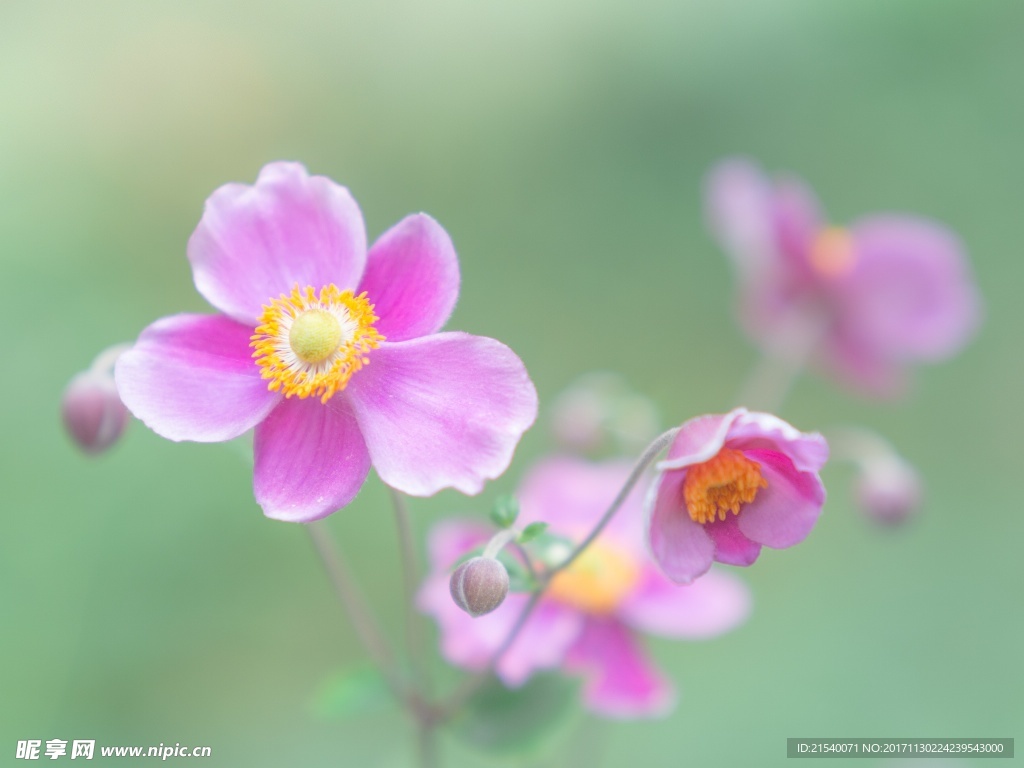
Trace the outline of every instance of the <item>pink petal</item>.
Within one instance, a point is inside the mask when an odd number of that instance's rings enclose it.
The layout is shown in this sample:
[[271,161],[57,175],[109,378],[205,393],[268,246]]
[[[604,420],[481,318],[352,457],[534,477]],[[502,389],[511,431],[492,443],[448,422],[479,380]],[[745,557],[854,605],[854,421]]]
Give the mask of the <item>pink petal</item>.
[[467,519],[450,519],[441,521],[430,530],[427,539],[427,550],[431,569],[437,571],[446,571],[465,554],[487,541],[494,532],[493,528],[479,520]]
[[320,288],[333,282],[339,289],[355,289],[363,272],[366,258],[366,234],[361,212],[347,189],[322,176],[309,176],[302,164],[279,162],[264,166],[255,185],[227,184],[216,190],[206,202],[203,216],[188,243],[188,253],[197,290],[216,308],[245,324],[255,325],[267,302],[291,291],[294,286]]
[[799,471],[818,471],[828,459],[829,451],[827,442],[820,433],[803,433],[781,419],[771,414],[741,410],[730,425],[725,443],[729,447],[743,450],[752,449],[763,449],[777,451],[788,457]]
[[980,301],[962,245],[954,234],[938,223],[916,217],[891,215],[866,218],[853,227],[856,257],[855,268],[837,288],[837,299],[841,306],[840,324],[844,332],[885,357],[900,359],[938,360],[947,358],[961,349],[974,334],[980,322]]
[[589,619],[580,637],[570,650],[567,660],[568,669],[584,673],[588,677],[583,692],[585,704],[592,710],[604,716],[626,719],[667,715],[676,702],[672,685],[653,667],[631,631],[624,625],[613,619]]
[[671,582],[652,568],[647,568],[637,588],[618,609],[618,616],[637,630],[666,637],[680,639],[706,639],[728,632],[743,623],[750,614],[752,603],[750,591],[740,579],[713,569],[691,584],[682,586]]
[[[475,619],[454,605],[449,590],[449,576],[447,572],[429,577],[419,593],[417,603],[420,610],[434,617],[439,626],[441,651],[446,660],[459,667],[475,670],[483,669],[501,645],[516,622],[528,599],[525,594],[510,594],[502,605],[492,613]],[[561,665],[568,650],[582,631],[584,621],[581,615],[555,603],[542,602],[530,617],[517,639],[499,663],[497,674],[507,686],[521,686],[536,670],[557,668]]]
[[375,326],[389,341],[396,342],[435,333],[444,325],[451,313],[458,297],[460,279],[458,263],[454,247],[447,233],[432,217],[422,213],[407,217],[382,235],[370,249],[365,274],[358,291],[366,291],[379,319]]
[[704,525],[704,530],[712,539],[715,543],[715,561],[726,564],[745,567],[753,564],[760,555],[761,544],[750,540],[741,532],[738,526],[738,517],[730,515],[724,520],[718,520]]
[[[534,464],[526,473],[517,494],[521,510],[518,522],[523,525],[536,521],[543,521],[550,524],[552,532],[579,539],[590,532],[615,498],[632,471],[631,462],[617,460],[595,463],[569,456],[552,456]],[[642,553],[640,526],[643,499],[640,482],[621,507],[605,532]]]
[[552,601],[542,601],[528,621],[514,643],[498,665],[497,674],[507,686],[520,686],[537,670],[559,668],[570,648],[583,630],[585,619],[582,614]]
[[825,488],[815,472],[799,472],[784,454],[767,450],[748,450],[746,455],[760,463],[762,475],[768,483],[768,487],[759,489],[754,501],[742,508],[738,518],[738,525],[741,532],[751,540],[772,548],[785,548],[798,543],[806,538],[820,515],[825,498]]
[[498,477],[508,466],[519,438],[537,417],[537,395],[522,362],[509,348],[492,339],[460,333],[445,333],[397,343],[383,343],[369,354],[370,364],[353,377],[345,393],[351,401],[376,470],[385,483],[412,496],[429,496],[448,486],[470,495],[478,493],[486,480]]
[[818,200],[808,185],[802,180],[794,176],[786,176],[776,182],[772,201],[773,219],[781,253],[787,260],[789,266],[798,272],[807,273],[810,267],[807,261],[809,248],[814,238],[822,226],[822,214]]
[[180,314],[158,320],[143,331],[133,347],[121,355],[116,364],[115,377],[120,397],[129,410],[155,432],[168,439],[216,442],[235,438],[261,422],[281,398],[269,390],[251,356],[250,341],[251,329],[222,316]]
[[293,522],[309,522],[323,517],[346,505],[356,496],[368,473],[370,465],[369,455],[355,419],[344,399],[335,397],[325,405],[316,398],[284,400],[255,431],[254,454],[255,458],[254,489],[256,499],[268,517]]
[[748,412],[743,408],[738,408],[726,414],[707,415],[694,418],[684,423],[669,449],[665,460],[659,462],[657,466],[659,470],[679,469],[710,460],[721,450],[736,419]]
[[731,158],[717,164],[707,176],[704,186],[705,209],[709,227],[723,249],[732,260],[741,277],[749,278],[772,267],[778,261],[778,247],[772,209],[772,184],[757,165],[744,158]]
[[443,657],[454,666],[471,670],[483,669],[510,629],[525,602],[525,596],[511,593],[502,605],[492,613],[474,619],[455,604],[451,596],[449,586],[450,573],[446,570],[432,574],[423,584],[417,596],[417,607],[424,613],[433,617],[438,624],[440,650]]
[[685,509],[682,494],[682,485],[685,479],[686,471],[669,471],[662,474],[649,493],[647,503],[647,542],[654,561],[663,574],[676,583],[688,584],[709,570],[714,560],[715,544],[701,525],[693,521]]

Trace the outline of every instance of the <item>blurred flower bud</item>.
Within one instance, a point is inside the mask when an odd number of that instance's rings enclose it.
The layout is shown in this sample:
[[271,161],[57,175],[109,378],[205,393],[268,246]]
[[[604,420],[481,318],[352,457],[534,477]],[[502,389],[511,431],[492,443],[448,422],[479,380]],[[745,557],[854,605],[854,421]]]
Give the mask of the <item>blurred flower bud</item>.
[[646,445],[660,430],[660,418],[652,401],[631,389],[619,375],[608,372],[594,372],[580,377],[558,396],[552,408],[552,427],[555,438],[563,447],[582,452],[601,452],[613,447],[630,454]]
[[66,388],[62,400],[62,417],[65,428],[72,440],[86,453],[99,454],[110,448],[121,436],[129,420],[129,412],[120,400],[113,377],[113,367],[118,356],[126,349],[128,345],[116,345],[100,353],[89,369],[74,376]]
[[863,463],[855,484],[856,501],[866,515],[877,522],[890,525],[900,524],[916,513],[921,503],[922,495],[922,484],[918,472],[907,462],[895,454],[872,459]]
[[498,560],[487,557],[474,557],[457,567],[452,574],[450,581],[450,590],[452,598],[459,607],[475,618],[491,612],[500,606],[507,595],[509,587],[509,577],[505,568]]

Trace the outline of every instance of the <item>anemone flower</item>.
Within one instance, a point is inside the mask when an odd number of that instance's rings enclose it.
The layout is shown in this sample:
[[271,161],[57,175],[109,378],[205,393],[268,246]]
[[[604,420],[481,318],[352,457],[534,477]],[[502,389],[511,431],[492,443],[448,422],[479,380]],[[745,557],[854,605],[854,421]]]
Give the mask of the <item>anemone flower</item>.
[[117,362],[116,381],[121,398],[134,415],[166,439],[210,442],[230,440],[254,428],[254,494],[268,517],[304,523],[326,516],[355,498],[372,465],[385,483],[405,493],[422,497],[450,487],[472,495],[507,468],[519,438],[536,418],[536,390],[518,356],[497,340],[455,332],[439,333],[456,303],[460,280],[456,254],[447,233],[425,213],[408,216],[382,235],[367,252],[363,215],[349,192],[326,177],[310,176],[301,164],[277,162],[263,168],[254,186],[230,183],[215,190],[187,247],[197,290],[221,315],[179,314],[155,321]]

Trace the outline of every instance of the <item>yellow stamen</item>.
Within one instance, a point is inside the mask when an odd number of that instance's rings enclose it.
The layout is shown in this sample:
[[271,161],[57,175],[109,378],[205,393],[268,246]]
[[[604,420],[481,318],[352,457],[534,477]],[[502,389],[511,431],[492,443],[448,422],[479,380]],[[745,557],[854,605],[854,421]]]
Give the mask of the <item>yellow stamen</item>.
[[291,293],[272,300],[266,305],[251,340],[253,355],[270,390],[279,391],[287,397],[297,396],[301,399],[318,395],[324,404],[337,392],[343,390],[352,376],[370,361],[366,354],[385,339],[372,325],[378,320],[365,293],[355,296],[348,290],[342,292],[332,283],[320,289],[319,296],[311,286],[301,290],[296,285]]
[[837,278],[846,275],[853,267],[856,259],[853,238],[846,229],[838,227],[828,227],[819,231],[815,238],[810,251],[810,262],[814,269],[820,274],[827,278]]
[[769,487],[761,473],[760,464],[748,458],[739,450],[723,448],[711,460],[689,467],[683,486],[683,494],[686,507],[691,519],[702,524],[718,520],[725,521],[728,511],[738,515],[742,505],[753,501],[759,489]]
[[556,574],[549,585],[548,596],[590,614],[599,615],[610,615],[633,588],[639,578],[640,570],[636,560],[628,553],[613,545],[599,541],[590,545],[567,569]]

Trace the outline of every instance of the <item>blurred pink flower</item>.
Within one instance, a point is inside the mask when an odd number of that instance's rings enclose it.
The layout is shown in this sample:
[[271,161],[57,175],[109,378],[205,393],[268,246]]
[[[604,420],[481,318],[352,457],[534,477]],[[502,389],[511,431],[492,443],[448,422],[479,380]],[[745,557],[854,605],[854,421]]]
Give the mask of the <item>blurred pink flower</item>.
[[713,169],[706,182],[706,207],[711,230],[734,264],[740,281],[740,313],[745,332],[770,352],[785,353],[799,335],[814,340],[818,361],[843,382],[874,395],[892,395],[904,389],[907,370],[913,363],[944,360],[958,352],[972,337],[980,321],[980,301],[960,239],[941,224],[919,216],[879,214],[860,219],[847,228],[827,226],[815,195],[803,181],[794,177],[768,178],[756,164],[741,158],[725,160]]
[[683,424],[665,459],[657,465],[660,475],[647,496],[647,538],[650,551],[663,573],[675,582],[688,584],[708,571],[714,561],[746,567],[757,561],[762,546],[785,548],[803,541],[816,523],[826,497],[818,472],[828,458],[828,444],[819,433],[802,433],[775,416],[739,408],[727,414],[701,416]]
[[538,404],[534,387],[519,357],[496,340],[462,333],[439,333],[456,303],[460,280],[456,254],[446,231],[425,213],[409,216],[382,235],[367,253],[364,221],[349,191],[323,176],[310,176],[301,164],[279,162],[264,166],[255,185],[226,184],[212,194],[187,248],[197,289],[222,315],[179,314],[153,322],[116,364],[116,381],[121,397],[133,414],[166,439],[211,442],[230,440],[255,427],[254,492],[267,517],[304,523],[325,516],[353,500],[373,464],[384,483],[411,495],[428,496],[448,486],[472,495],[507,468],[519,438],[535,419]]
[[[750,613],[750,596],[743,582],[715,571],[691,586],[681,588],[664,578],[650,563],[643,546],[641,499],[634,493],[599,538],[574,563],[553,580],[546,595],[496,669],[505,685],[520,686],[538,669],[558,669],[585,677],[583,696],[588,709],[608,717],[631,718],[661,715],[674,705],[674,689],[648,659],[637,633],[644,632],[676,639],[702,639],[716,636],[739,626]],[[527,594],[510,594],[494,613],[474,619],[455,606],[449,593],[448,571],[459,558],[488,538],[489,528],[473,521],[448,520],[435,527],[428,541],[433,572],[419,593],[420,608],[439,622],[442,654],[453,664],[470,669],[482,669],[504,640],[527,601]],[[520,489],[520,524],[541,520],[550,523],[549,532],[579,541],[592,529],[631,471],[628,463],[616,461],[595,464],[572,458],[553,457],[538,464],[528,474]]]

